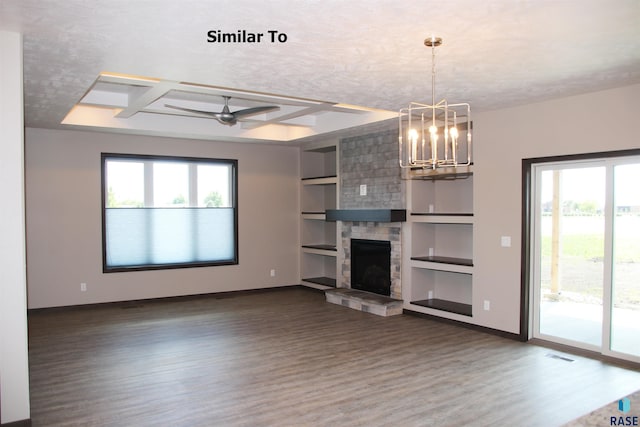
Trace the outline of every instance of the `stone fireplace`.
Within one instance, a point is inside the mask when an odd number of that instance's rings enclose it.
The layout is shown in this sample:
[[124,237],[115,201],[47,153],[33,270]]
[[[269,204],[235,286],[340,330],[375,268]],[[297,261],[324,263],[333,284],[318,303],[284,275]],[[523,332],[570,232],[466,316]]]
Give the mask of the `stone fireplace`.
[[[339,266],[337,286],[343,288],[351,288],[351,239],[364,239],[390,242],[391,249],[390,260],[390,298],[402,299],[401,272],[402,249],[401,244],[401,222],[405,220],[405,186],[401,179],[401,171],[399,165],[397,143],[398,129],[393,127],[378,132],[346,138],[340,141],[340,209],[349,210],[356,215],[349,220],[343,219],[338,223],[341,239],[337,243],[337,261]],[[375,215],[367,215],[367,212],[390,213],[386,218],[380,218]],[[366,194],[362,195],[362,185],[366,185]]]
[[358,222],[344,221],[341,225],[341,241],[337,248],[338,252],[338,265],[342,265],[338,286],[342,288],[349,288],[358,289],[351,284],[353,260],[352,259],[352,240],[360,241],[367,240],[379,242],[389,242],[390,249],[389,262],[389,293],[385,295],[395,299],[402,299],[401,280],[401,261],[402,257],[401,236],[401,227],[399,223]]
[[[350,308],[383,316],[390,316],[402,314],[403,310],[401,276],[401,221],[387,222],[339,220],[338,225],[341,230],[341,238],[337,246],[337,260],[341,268],[337,283],[337,289],[325,291],[327,301],[336,304],[346,306]],[[358,257],[359,248],[363,243],[367,246],[374,247],[371,253]],[[371,212],[366,210],[354,210],[350,213],[367,212]],[[343,211],[335,210],[335,215],[340,216]]]

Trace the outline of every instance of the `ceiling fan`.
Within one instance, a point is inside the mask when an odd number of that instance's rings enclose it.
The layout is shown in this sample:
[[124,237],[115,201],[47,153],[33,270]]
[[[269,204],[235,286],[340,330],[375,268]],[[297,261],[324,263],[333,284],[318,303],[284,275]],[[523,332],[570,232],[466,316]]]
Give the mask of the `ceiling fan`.
[[218,113],[193,109],[167,104],[165,104],[165,107],[198,114],[204,115],[215,119],[222,124],[232,126],[236,124],[239,119],[253,115],[270,111],[279,110],[280,106],[266,106],[249,108],[232,112],[229,109],[228,103],[231,97],[227,96],[223,96],[225,104],[221,112]]

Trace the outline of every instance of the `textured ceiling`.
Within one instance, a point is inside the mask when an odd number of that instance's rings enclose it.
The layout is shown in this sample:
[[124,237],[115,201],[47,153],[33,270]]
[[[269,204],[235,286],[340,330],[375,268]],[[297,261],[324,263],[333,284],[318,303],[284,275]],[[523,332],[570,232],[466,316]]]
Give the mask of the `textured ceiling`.
[[[0,28],[24,33],[25,118],[27,126],[55,128],[104,71],[343,103],[395,111],[412,101],[431,102],[430,50],[423,46],[424,38],[435,34],[445,40],[437,52],[436,99],[445,97],[451,102],[470,102],[474,111],[495,109],[632,84],[640,82],[640,0],[450,0],[446,1],[350,0],[219,0],[215,1],[169,0],[0,0]],[[208,43],[208,31],[237,32],[265,33],[261,43]],[[286,35],[286,43],[270,42],[268,30]]]

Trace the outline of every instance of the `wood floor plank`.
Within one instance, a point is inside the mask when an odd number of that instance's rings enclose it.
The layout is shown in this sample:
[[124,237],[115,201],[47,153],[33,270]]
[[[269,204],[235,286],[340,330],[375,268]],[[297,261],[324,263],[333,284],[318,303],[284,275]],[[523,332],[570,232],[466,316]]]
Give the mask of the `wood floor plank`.
[[228,298],[205,297],[194,299],[143,302],[127,306],[108,305],[82,309],[36,311],[29,314],[29,343],[32,421],[34,426],[312,426],[402,426],[490,425],[557,426],[640,389],[640,373],[582,357],[569,355],[573,362],[546,356],[559,352],[413,316],[380,317],[324,302],[323,294],[299,288],[285,290],[251,294]]

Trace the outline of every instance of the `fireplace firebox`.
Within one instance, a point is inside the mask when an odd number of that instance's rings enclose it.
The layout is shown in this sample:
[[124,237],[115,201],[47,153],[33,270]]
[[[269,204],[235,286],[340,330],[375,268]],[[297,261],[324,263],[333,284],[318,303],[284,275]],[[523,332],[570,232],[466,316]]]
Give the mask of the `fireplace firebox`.
[[391,290],[391,243],[388,241],[357,239],[351,239],[351,288],[370,292],[386,296],[390,296]]

